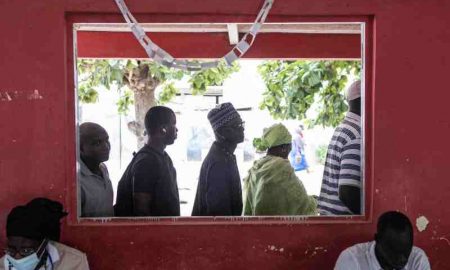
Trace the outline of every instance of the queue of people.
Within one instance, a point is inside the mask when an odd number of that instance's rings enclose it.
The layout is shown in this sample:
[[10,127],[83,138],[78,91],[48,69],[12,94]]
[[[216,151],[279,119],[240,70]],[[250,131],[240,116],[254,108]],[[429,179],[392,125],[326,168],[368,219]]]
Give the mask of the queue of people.
[[[280,123],[265,129],[261,139],[266,145],[267,155],[261,159],[256,161],[244,179],[244,197],[242,191],[241,180],[234,152],[238,144],[244,142],[244,123],[238,112],[231,103],[223,103],[212,109],[207,116],[215,135],[215,140],[202,164],[192,214],[194,216],[284,215],[310,215],[320,213],[320,215],[361,215],[361,145],[361,90],[360,81],[356,81],[347,89],[346,96],[349,106],[349,111],[343,121],[335,130],[328,148],[322,182],[320,198],[308,196],[302,183],[295,174],[296,167],[288,160],[288,156],[296,152],[300,159],[305,159],[300,132],[293,138],[287,129]],[[145,117],[145,129],[148,136],[146,144],[136,153],[120,179],[118,186],[116,203],[113,207],[113,190],[106,166],[103,162],[108,160],[111,147],[106,129],[95,123],[82,123],[79,128],[79,167],[78,172],[80,207],[81,217],[134,216],[180,216],[180,204],[176,170],[165,148],[174,143],[177,137],[176,115],[169,107],[156,106],[149,109]]]
[[[361,100],[360,81],[351,84],[346,95],[349,105],[349,111],[341,124],[336,129],[328,148],[320,198],[309,196],[288,159],[292,148],[292,136],[283,124],[275,124],[265,129],[258,141],[261,149],[266,151],[266,155],[255,162],[244,179],[244,193],[241,186],[241,180],[234,152],[238,144],[244,142],[244,121],[231,103],[220,104],[209,112],[208,117],[216,138],[202,164],[192,216],[230,216],[315,215],[318,211],[322,215],[344,215],[361,214],[361,152],[361,135],[360,112]],[[176,116],[172,110],[163,106],[156,106],[148,110],[145,119],[145,127],[149,140],[134,156],[119,182],[116,203],[113,207],[113,191],[107,168],[103,162],[108,160],[111,147],[106,129],[95,123],[82,123],[79,128],[79,163],[78,174],[81,217],[133,216],[180,216],[180,206],[176,170],[165,148],[174,143],[177,137]],[[0,260],[0,269],[17,270],[65,269],[78,270],[89,269],[86,254],[60,243],[60,219],[67,215],[60,203],[44,198],[37,198],[24,205],[13,208],[7,218],[7,245],[4,256]],[[421,248],[413,246],[413,227],[407,216],[399,212],[389,211],[379,217],[374,241],[354,245],[343,251],[336,262],[335,269],[409,269],[426,270],[431,268],[427,257]]]

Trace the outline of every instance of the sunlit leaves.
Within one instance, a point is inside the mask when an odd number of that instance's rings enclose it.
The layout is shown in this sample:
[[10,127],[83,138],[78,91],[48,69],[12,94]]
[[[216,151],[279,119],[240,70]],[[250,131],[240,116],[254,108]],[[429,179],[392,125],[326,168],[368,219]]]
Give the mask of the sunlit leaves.
[[[79,59],[77,63],[78,81],[78,92],[79,100],[84,103],[94,103],[98,101],[98,96],[97,87],[104,86],[108,91],[114,87],[121,93],[120,99],[117,103],[119,113],[127,113],[130,105],[133,104],[133,92],[137,90],[135,85],[130,81],[132,72],[145,70],[145,77],[153,82],[151,91],[154,91],[158,85],[162,85],[162,91],[158,97],[158,104],[164,104],[170,101],[178,92],[175,86],[175,82],[186,78],[191,85],[192,94],[202,94],[206,91],[208,86],[213,86],[222,85],[225,79],[235,72],[239,70],[239,65],[235,64],[230,68],[222,62],[218,67],[194,72],[175,69],[166,67],[150,60],[122,59]],[[149,68],[141,68],[145,66]]]
[[267,109],[274,118],[279,119],[306,119],[306,113],[316,101],[319,108],[319,113],[317,119],[307,119],[310,126],[318,125],[327,126],[337,126],[343,118],[347,108],[343,95],[345,86],[350,75],[359,77],[360,71],[360,61],[266,61],[257,68],[266,85],[266,89],[263,95],[263,100],[259,107],[262,109]]

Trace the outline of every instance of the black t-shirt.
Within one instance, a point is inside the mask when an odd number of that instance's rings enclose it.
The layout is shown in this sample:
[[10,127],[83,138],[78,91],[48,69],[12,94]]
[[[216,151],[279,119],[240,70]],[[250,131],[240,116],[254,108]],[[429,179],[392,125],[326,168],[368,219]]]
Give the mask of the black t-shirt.
[[178,189],[176,177],[176,171],[170,158],[166,152],[160,152],[146,144],[135,156],[127,168],[119,182],[117,194],[117,201],[115,207],[115,212],[116,216],[135,216],[133,208],[133,194],[138,192],[141,193],[149,193],[152,197],[150,208],[151,216],[180,216],[180,206]]

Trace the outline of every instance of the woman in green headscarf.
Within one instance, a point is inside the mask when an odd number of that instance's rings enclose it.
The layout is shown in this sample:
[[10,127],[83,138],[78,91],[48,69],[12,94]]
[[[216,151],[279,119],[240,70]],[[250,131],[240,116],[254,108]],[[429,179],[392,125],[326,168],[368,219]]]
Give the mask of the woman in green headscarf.
[[266,156],[254,162],[253,166],[249,171],[248,175],[244,180],[244,215],[254,216],[257,215],[312,215],[316,213],[317,201],[312,197],[307,195],[306,191],[301,181],[299,180],[290,164],[288,157],[291,147],[292,138],[289,132],[285,126],[281,124],[276,124],[268,128],[264,129],[263,135],[260,139],[255,139],[254,143],[258,150],[263,151],[267,150]]

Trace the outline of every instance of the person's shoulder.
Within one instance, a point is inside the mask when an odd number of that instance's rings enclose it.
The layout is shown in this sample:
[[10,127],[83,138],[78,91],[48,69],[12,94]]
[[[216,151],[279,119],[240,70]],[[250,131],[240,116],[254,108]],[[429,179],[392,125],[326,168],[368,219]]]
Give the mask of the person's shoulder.
[[430,266],[428,258],[426,254],[421,248],[415,246],[414,245],[409,259],[412,264],[413,269],[417,269],[419,270],[426,269],[430,269]]
[[335,266],[335,270],[353,269],[355,270],[360,269],[360,260],[366,257],[366,253],[369,252],[372,242],[366,242],[364,243],[359,243],[349,247],[342,251],[339,256]]
[[5,267],[3,261],[4,263],[5,257],[6,256],[2,256],[0,259],[0,270],[5,270]]
[[62,269],[73,269],[80,270],[89,269],[87,261],[87,257],[86,254],[76,249],[63,244],[58,242],[53,242],[50,244],[54,245],[57,250],[60,257],[59,266]]
[[270,162],[270,165],[275,166],[279,168],[284,168],[282,169],[291,168],[293,170],[292,166],[291,165],[289,160],[284,158],[278,157],[273,157]]
[[145,146],[139,150],[135,155],[135,160],[134,162],[137,166],[137,164],[148,163],[153,163],[159,159],[157,153],[149,147],[147,146]]
[[358,243],[348,247],[341,252],[344,253],[342,252],[352,253],[356,253],[367,250],[370,246],[371,242],[364,242],[362,243]]

